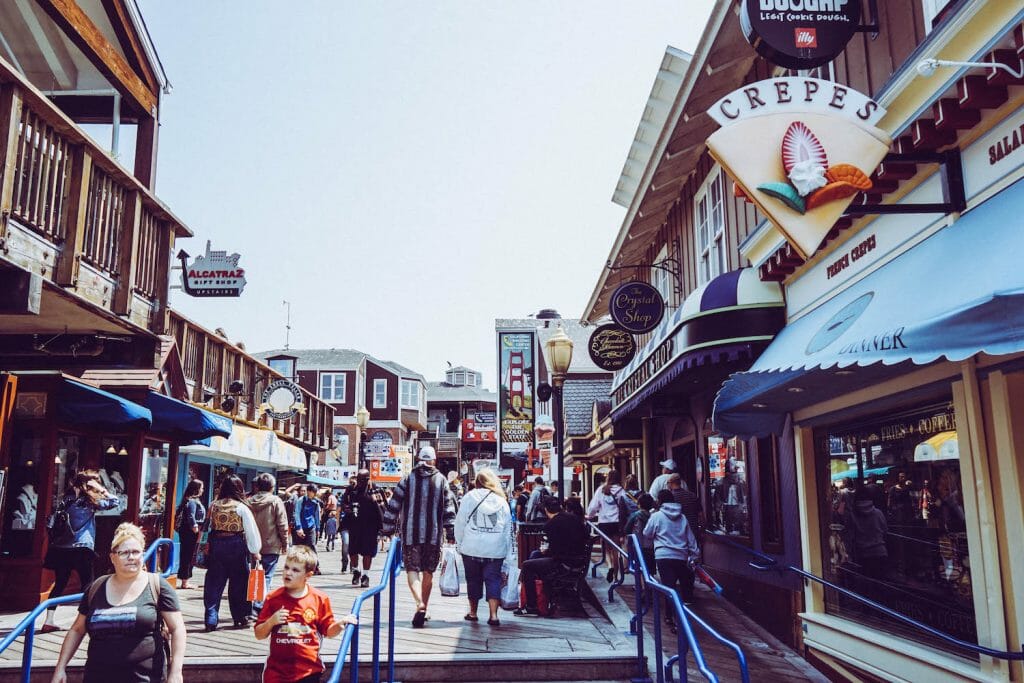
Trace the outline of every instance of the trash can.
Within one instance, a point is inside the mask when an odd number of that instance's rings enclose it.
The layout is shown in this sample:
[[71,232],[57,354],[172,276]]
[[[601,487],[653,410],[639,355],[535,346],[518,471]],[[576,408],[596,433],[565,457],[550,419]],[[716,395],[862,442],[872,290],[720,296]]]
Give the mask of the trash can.
[[537,522],[520,522],[517,526],[518,531],[517,538],[518,561],[521,568],[524,561],[529,559],[532,552],[540,549],[544,538],[543,528],[545,523]]

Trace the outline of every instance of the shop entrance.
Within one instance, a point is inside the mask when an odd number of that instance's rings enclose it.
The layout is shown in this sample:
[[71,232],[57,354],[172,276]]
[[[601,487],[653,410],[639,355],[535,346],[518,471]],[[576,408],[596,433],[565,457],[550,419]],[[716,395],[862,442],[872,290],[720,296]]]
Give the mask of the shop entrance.
[[677,466],[677,470],[681,477],[691,491],[697,491],[696,445],[695,440],[672,446],[672,458],[675,462]]

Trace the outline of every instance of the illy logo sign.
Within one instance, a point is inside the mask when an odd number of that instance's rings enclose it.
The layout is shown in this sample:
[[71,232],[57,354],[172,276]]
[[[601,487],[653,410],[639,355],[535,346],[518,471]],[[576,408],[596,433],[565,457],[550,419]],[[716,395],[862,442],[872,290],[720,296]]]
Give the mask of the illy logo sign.
[[816,28],[794,28],[795,38],[794,46],[798,49],[813,48],[818,48]]

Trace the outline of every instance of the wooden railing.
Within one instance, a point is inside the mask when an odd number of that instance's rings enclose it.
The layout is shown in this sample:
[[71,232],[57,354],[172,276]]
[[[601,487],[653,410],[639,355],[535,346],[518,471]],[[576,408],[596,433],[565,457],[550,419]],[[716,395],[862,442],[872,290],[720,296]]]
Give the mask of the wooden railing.
[[[38,273],[99,306],[143,324],[156,333],[165,331],[170,266],[175,237],[190,236],[190,231],[153,194],[13,68],[0,57],[0,251],[20,266]],[[83,263],[95,272],[84,286],[81,282]],[[39,248],[34,251],[24,248],[32,234]],[[133,305],[139,296],[147,305]]]
[[[334,408],[303,388],[303,404],[305,411],[286,421],[271,420],[268,416],[259,412],[260,396],[264,388],[271,382],[283,376],[223,337],[206,329],[175,311],[170,311],[169,333],[176,340],[192,402],[208,404],[219,411],[224,398],[229,396],[229,387],[232,381],[241,380],[243,387],[242,394],[235,396],[236,404],[230,412],[233,417],[257,426],[271,427],[281,435],[301,442],[311,450],[329,449],[332,445]],[[207,394],[215,394],[209,402],[203,400]]]

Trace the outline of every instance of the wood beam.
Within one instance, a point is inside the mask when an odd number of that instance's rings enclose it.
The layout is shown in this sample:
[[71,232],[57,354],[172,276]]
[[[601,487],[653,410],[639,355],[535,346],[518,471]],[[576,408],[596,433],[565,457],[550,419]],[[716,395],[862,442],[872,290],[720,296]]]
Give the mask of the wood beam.
[[140,41],[125,5],[124,0],[102,0],[103,7],[132,68],[141,75],[151,91],[155,92],[159,91],[159,84],[155,74],[149,63],[145,50]]
[[148,88],[142,80],[80,7],[72,0],[35,0],[53,21],[64,31],[67,36],[104,75],[112,80],[114,86],[133,107],[155,118],[157,110],[157,94]]
[[152,192],[155,192],[156,170],[158,149],[159,123],[155,118],[147,117],[139,121],[137,126],[136,137],[134,172],[135,177]]
[[74,146],[71,155],[71,169],[68,181],[68,195],[63,206],[64,214],[61,219],[65,227],[66,238],[55,268],[54,279],[56,284],[67,287],[77,286],[80,265],[83,251],[87,208],[88,192],[92,171],[92,158],[84,146]]
[[142,203],[139,191],[131,191],[125,195],[118,249],[117,284],[113,299],[113,312],[119,315],[130,315],[135,286],[138,261],[140,227]]
[[22,113],[22,99],[17,87],[12,84],[5,84],[0,91],[0,165],[0,211],[0,248],[5,248],[8,220],[12,208],[14,183],[15,179],[19,133],[19,123]]

